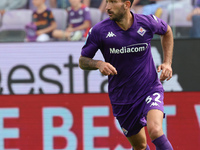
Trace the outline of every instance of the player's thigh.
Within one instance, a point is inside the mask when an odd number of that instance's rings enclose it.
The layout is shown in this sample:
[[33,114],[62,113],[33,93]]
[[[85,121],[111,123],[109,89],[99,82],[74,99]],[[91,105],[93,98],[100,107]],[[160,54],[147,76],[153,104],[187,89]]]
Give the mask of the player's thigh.
[[154,109],[150,110],[147,114],[147,128],[151,139],[153,140],[158,137],[160,137],[163,133],[162,125],[163,121],[163,114],[164,116],[163,112],[157,109]]
[[147,142],[146,137],[145,131],[144,127],[139,131],[140,132],[136,134],[129,137],[127,137],[127,138],[133,147],[146,147]]

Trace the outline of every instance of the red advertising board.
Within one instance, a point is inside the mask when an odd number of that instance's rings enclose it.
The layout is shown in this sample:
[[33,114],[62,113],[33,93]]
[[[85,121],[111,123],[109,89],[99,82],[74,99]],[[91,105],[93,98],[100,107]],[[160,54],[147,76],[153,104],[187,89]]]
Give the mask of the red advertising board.
[[[120,128],[112,114],[112,110],[110,104],[109,99],[107,94],[63,94],[59,95],[4,95],[0,96],[0,149],[5,150],[9,149],[16,150],[131,150],[131,147],[122,133]],[[175,150],[195,150],[200,148],[200,92],[173,92],[171,93],[165,93],[165,103],[166,119],[164,119],[163,125],[164,131],[168,138],[171,142]],[[148,138],[148,143],[152,149],[156,149],[151,142],[150,138]]]

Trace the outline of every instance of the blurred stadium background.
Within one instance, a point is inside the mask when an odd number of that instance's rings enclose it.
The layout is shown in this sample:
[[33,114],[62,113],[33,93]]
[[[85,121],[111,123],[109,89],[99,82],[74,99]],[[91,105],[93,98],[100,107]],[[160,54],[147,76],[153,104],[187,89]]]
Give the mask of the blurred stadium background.
[[[97,71],[83,71],[78,66],[78,61],[84,41],[73,42],[52,40],[48,42],[24,42],[26,34],[24,26],[31,21],[31,17],[32,11],[28,9],[19,9],[15,10],[7,11],[1,19],[0,36],[0,150],[131,150],[131,147],[123,135],[119,126],[115,119],[112,115],[112,111],[107,93],[107,77],[103,76]],[[162,11],[161,18],[164,20],[172,27],[175,41],[173,64],[173,78],[168,82],[163,82],[165,93],[165,107],[166,117],[163,123],[163,128],[165,133],[173,145],[175,150],[195,150],[200,149],[200,61],[200,38],[192,36],[193,28],[193,22],[186,20],[187,15],[193,10],[193,1],[189,0],[166,0],[157,2],[162,6]],[[53,8],[52,10],[57,23],[57,28],[64,30],[67,25],[67,19],[68,15],[64,9]],[[159,37],[155,36],[152,42],[152,52],[156,66],[162,62],[163,56]],[[107,16],[100,13],[98,9],[90,8],[93,26]],[[155,148],[148,137],[148,143],[152,150],[156,149]],[[102,55],[98,52],[95,58],[102,59]]]

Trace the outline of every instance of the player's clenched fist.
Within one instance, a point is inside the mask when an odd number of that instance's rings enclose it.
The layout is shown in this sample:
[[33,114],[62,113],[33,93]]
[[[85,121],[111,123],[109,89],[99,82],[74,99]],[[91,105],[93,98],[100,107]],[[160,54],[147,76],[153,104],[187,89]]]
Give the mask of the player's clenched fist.
[[104,75],[116,75],[117,73],[117,72],[116,68],[111,65],[110,63],[104,62],[100,62],[99,65],[99,71]]
[[171,65],[163,63],[164,64],[162,64],[158,67],[158,71],[159,73],[162,69],[162,72],[160,76],[160,80],[162,81],[167,80],[167,81],[171,79],[172,77],[172,70]]

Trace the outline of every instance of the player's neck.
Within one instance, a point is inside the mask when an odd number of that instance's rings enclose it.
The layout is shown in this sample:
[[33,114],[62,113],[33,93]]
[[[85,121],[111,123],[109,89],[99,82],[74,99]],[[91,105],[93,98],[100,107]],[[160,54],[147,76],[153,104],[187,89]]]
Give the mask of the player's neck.
[[126,31],[127,30],[132,26],[134,20],[133,16],[129,11],[129,14],[128,12],[126,16],[125,14],[125,16],[121,21],[117,22],[116,22],[119,27]]

